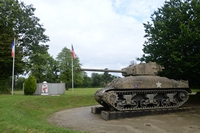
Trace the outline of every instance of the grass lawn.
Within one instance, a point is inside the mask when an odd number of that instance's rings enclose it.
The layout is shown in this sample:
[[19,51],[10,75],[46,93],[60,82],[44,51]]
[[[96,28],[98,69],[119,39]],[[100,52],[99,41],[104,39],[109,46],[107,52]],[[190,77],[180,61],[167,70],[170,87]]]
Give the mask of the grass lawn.
[[192,92],[200,92],[200,89],[192,89]]
[[93,94],[96,92],[97,88],[75,88],[74,90],[74,94],[72,94],[72,90],[71,89],[67,90],[65,95],[57,96],[39,96],[41,95],[34,96],[30,96],[22,95],[22,91],[15,91],[13,96],[11,95],[0,95],[0,132],[11,133],[17,133],[30,132],[34,133],[36,132],[43,133],[41,132],[48,133],[73,132],[75,133],[80,131],[75,131],[68,129],[63,128],[52,125],[47,122],[47,117],[51,114],[57,111],[64,109],[77,107],[84,106],[96,105],[98,103],[93,99]]
[[[63,128],[52,125],[47,122],[47,117],[51,114],[57,111],[69,108],[84,106],[96,105],[98,103],[94,100],[93,96],[97,89],[98,88],[75,88],[74,90],[74,94],[72,94],[72,90],[67,90],[65,95],[57,96],[43,96],[39,95],[33,96],[27,96],[22,94],[22,91],[14,91],[14,95],[0,95],[0,132],[3,133],[19,133],[17,132],[24,133],[30,132],[33,133],[37,132],[42,133],[66,133],[68,132],[77,133],[82,131],[75,131],[68,129]],[[191,91],[195,92],[200,91],[200,89],[194,89]]]

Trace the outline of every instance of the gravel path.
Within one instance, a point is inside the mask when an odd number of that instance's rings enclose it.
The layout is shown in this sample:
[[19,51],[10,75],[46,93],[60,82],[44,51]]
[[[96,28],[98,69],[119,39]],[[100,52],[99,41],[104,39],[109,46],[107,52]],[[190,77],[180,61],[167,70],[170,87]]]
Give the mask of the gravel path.
[[103,120],[100,116],[100,114],[95,114],[91,113],[91,107],[83,107],[71,109],[69,109],[57,112],[51,115],[48,119],[49,122],[58,126],[81,131],[95,133],[120,133],[124,132],[129,133],[180,133],[200,133],[200,106],[198,105],[193,105],[191,106],[195,109],[190,111],[175,113],[162,115],[146,116],[139,117],[114,120],[107,121]]

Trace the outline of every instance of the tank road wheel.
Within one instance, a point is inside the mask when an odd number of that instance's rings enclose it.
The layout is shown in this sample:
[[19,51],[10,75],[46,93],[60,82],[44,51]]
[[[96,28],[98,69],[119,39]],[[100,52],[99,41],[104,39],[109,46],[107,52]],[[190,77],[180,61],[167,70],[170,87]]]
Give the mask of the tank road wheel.
[[107,101],[107,102],[111,104],[112,105],[114,105],[118,100],[118,96],[114,91],[110,91],[110,93],[109,91],[106,97]]
[[159,104],[159,100],[155,99],[153,101],[153,106],[155,107],[159,107],[160,103]]
[[117,107],[121,109],[124,109],[125,104],[126,106],[126,101],[122,99],[119,99],[117,102]]
[[178,105],[179,102],[177,98],[174,98],[173,103],[173,105]]
[[184,101],[187,97],[188,94],[185,92],[180,92],[178,95],[180,99],[180,100]]
[[170,105],[169,100],[170,99],[162,99],[161,101],[161,105],[165,107]]
[[132,108],[137,108],[138,106],[138,102],[134,99],[132,99],[131,102]]
[[145,99],[142,99],[140,102],[140,107],[142,107],[142,108],[147,106],[148,103],[147,103]]

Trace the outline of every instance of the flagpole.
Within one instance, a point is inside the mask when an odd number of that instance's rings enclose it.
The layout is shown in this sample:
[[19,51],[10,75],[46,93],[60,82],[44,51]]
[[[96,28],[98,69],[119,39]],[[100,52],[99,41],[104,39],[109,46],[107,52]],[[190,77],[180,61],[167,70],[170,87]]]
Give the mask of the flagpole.
[[15,62],[14,64],[15,60],[15,37],[14,39],[14,48],[12,49],[14,49],[13,62],[12,75],[12,94],[13,96],[14,88],[14,66]]
[[74,87],[73,74],[73,56],[72,58],[72,94],[74,94]]
[[71,44],[71,48],[72,56],[72,94],[74,94],[74,76],[73,69],[74,65],[73,64],[73,59],[75,58],[74,47],[73,49],[73,44]]
[[72,55],[72,92],[74,95],[74,74],[73,70],[74,64],[73,63],[73,59],[77,58],[76,57],[73,46],[73,44],[71,45],[72,51],[71,49]]

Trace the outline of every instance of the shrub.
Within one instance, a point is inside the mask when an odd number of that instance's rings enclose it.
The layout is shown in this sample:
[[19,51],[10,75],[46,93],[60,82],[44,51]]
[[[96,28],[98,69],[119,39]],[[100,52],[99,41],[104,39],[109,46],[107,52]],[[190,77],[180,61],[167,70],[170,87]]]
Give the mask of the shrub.
[[33,94],[35,91],[37,86],[36,79],[35,77],[31,75],[32,76],[30,76],[25,80],[24,85],[24,94],[27,95],[33,95]]

